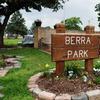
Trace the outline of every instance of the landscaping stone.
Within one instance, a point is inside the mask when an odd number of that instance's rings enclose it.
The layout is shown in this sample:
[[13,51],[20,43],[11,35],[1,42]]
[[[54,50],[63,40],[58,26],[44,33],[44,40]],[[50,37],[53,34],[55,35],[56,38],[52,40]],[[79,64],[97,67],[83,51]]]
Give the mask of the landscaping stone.
[[2,77],[6,75],[6,73],[10,70],[8,70],[2,69],[4,70],[0,70],[0,77]]
[[55,100],[71,100],[71,95],[67,94],[61,94],[63,95],[56,96]]
[[0,98],[3,98],[4,96],[5,95],[0,93]]
[[9,70],[13,68],[15,67],[13,66],[8,66],[4,69]]
[[89,91],[87,92],[83,92],[73,95],[65,94],[61,94],[57,96],[56,95],[56,94],[44,91],[40,89],[36,83],[36,82],[38,79],[42,74],[43,73],[38,73],[40,74],[37,74],[33,76],[29,79],[28,87],[30,92],[32,92],[35,97],[36,95],[36,100],[100,100],[100,90]]
[[32,92],[33,92],[33,88],[30,88],[29,91]]
[[9,58],[5,59],[6,63],[8,63],[7,67],[6,65],[5,68],[0,68],[0,77],[1,77],[5,76],[10,69],[15,68],[20,68],[21,66],[21,64],[18,60],[18,58]]
[[6,59],[5,60],[5,61],[10,62],[14,61],[16,59],[14,58],[8,58]]
[[84,93],[82,93],[84,92],[73,95],[72,96],[71,100],[88,100],[88,96]]
[[29,79],[29,83],[32,82],[36,82],[36,81],[42,74],[43,73],[39,73],[33,76]]
[[100,100],[100,90],[93,90],[91,91],[87,91],[86,93],[89,99],[90,100]]
[[17,62],[14,66],[14,68],[20,68],[21,67],[21,63],[19,62]]
[[33,94],[38,95],[41,91],[38,87],[37,83],[36,85],[35,83],[38,78],[43,74],[39,73],[33,76],[29,79],[28,87],[30,92],[33,92]]
[[35,82],[34,81],[30,81],[28,84],[28,86],[35,84]]
[[35,88],[33,88],[33,93],[36,97],[37,96],[43,91],[37,87]]
[[54,100],[56,96],[54,93],[46,92],[47,91],[43,91],[38,94],[40,95],[38,95],[40,100],[42,99],[45,100]]
[[28,84],[28,88],[30,89],[31,88],[35,88],[39,86],[36,84]]
[[37,97],[35,100],[39,100]]

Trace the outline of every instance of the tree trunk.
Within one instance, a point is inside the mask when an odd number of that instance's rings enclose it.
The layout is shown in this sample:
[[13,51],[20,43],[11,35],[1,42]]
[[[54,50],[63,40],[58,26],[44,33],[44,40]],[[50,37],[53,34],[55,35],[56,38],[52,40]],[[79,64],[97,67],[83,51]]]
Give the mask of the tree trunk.
[[4,31],[3,25],[0,25],[0,48],[3,48],[4,47],[4,43],[3,39]]
[[0,31],[0,48],[3,48],[4,46],[3,35],[3,33],[2,35]]
[[4,35],[4,31],[5,29],[10,16],[11,15],[7,15],[7,17],[6,15],[4,20],[2,24],[0,21],[0,48],[3,48],[4,46],[4,41],[3,37]]

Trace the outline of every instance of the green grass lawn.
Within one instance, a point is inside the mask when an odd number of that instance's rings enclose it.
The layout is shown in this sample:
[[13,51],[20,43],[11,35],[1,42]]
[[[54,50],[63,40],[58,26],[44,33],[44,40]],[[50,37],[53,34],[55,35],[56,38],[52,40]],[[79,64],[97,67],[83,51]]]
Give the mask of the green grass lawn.
[[38,49],[29,48],[26,48],[22,49],[18,49],[14,50],[16,49],[10,50],[0,50],[0,54],[14,55],[21,56],[23,57],[21,61],[22,63],[22,65],[20,69],[14,69],[10,70],[10,71],[5,77],[1,78],[0,79],[0,84],[4,86],[3,93],[4,91],[5,96],[3,100],[33,100],[33,98],[31,94],[32,93],[29,93],[27,86],[28,79],[34,74],[39,72],[45,70],[45,65],[48,64],[51,66],[49,67],[53,67],[53,62],[52,64],[51,59],[49,55],[38,50]]
[[[27,86],[28,80],[31,76],[39,72],[44,71],[48,68],[45,67],[46,64],[49,64],[50,68],[52,68],[56,65],[51,61],[51,59],[50,55],[49,55],[45,53],[40,51],[40,50],[32,48],[18,48],[20,49],[4,50],[0,50],[0,55],[4,54],[5,55],[13,55],[22,56],[23,58],[21,60],[22,64],[21,68],[17,69],[11,69],[9,73],[4,77],[0,78],[0,85],[3,85],[4,87],[5,88],[1,91],[0,89],[0,92],[4,93],[5,97],[4,96],[3,100],[33,100],[33,96],[32,95],[28,90]],[[77,64],[81,64],[79,65],[84,66],[84,62],[82,61],[76,61]],[[75,61],[68,61],[70,62],[66,62],[66,65],[70,63],[75,62]],[[98,77],[98,80],[100,80],[100,77]]]
[[19,39],[9,39],[5,38],[4,40],[4,44],[7,46],[17,46],[19,41],[20,43],[22,39],[18,38]]

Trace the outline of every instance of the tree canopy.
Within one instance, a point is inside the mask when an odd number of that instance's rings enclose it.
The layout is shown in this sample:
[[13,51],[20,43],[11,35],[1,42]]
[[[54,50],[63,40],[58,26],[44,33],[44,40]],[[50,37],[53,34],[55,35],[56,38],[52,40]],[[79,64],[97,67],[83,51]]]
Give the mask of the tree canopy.
[[22,8],[23,9],[27,10],[25,11],[30,11],[30,8],[37,9],[35,10],[41,11],[42,7],[46,7],[52,9],[56,11],[60,8],[62,8],[62,6],[61,2],[65,3],[64,2],[64,0],[0,0],[0,15],[5,15],[10,14],[10,15],[16,11]]
[[31,30],[33,31],[35,28],[41,26],[42,22],[42,21],[38,19],[34,21],[31,26],[30,29]]
[[65,24],[66,29],[71,30],[82,30],[81,26],[79,25],[82,25],[82,22],[79,17],[73,17],[66,19],[63,21],[61,22]]
[[32,31],[36,28],[36,26],[35,22],[33,22],[30,28],[31,32]]
[[94,11],[98,12],[98,17],[99,25],[98,25],[100,28],[100,3],[95,6],[96,10]]
[[4,30],[6,26],[9,18],[11,14],[12,14],[16,11],[21,10],[19,9],[24,9],[28,12],[32,11],[29,9],[32,8],[36,10],[41,11],[43,7],[46,8],[46,7],[52,9],[54,10],[52,11],[57,11],[59,9],[63,7],[62,4],[63,2],[64,4],[65,0],[0,0],[0,18],[3,16],[6,18],[3,19],[3,23],[2,24],[0,19],[0,29],[1,32],[3,28]]
[[49,8],[53,10],[54,11],[56,11],[63,7],[62,3],[63,4],[66,0],[0,0],[0,47],[3,47],[3,39],[4,31],[10,16],[11,15],[16,11],[21,10],[19,9],[24,9],[28,12],[32,11],[29,9],[32,8],[36,10],[41,11],[43,7],[45,8]]
[[18,11],[16,11],[12,16],[10,21],[7,26],[6,31],[7,32],[11,34],[16,34],[16,36],[20,34],[21,35],[23,36],[27,34],[27,27],[25,25],[25,21],[23,17],[22,19],[22,14]]

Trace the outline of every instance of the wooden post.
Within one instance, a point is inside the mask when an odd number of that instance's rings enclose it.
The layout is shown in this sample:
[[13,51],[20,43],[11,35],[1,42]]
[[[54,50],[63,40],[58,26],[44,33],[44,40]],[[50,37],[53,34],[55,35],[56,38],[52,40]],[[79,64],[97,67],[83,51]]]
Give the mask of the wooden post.
[[[85,71],[86,71],[90,74],[94,73],[93,72],[93,59],[86,59],[85,62]],[[93,34],[95,29],[94,26],[86,26],[84,29],[87,35],[88,34]]]
[[[63,71],[64,73],[64,68],[65,66],[64,61],[57,61],[56,64],[56,71],[55,72],[56,76],[62,75]],[[66,25],[59,23],[61,24],[57,24],[53,27],[56,29],[56,33],[58,34],[61,33],[65,33],[65,29],[66,31],[65,26]]]

